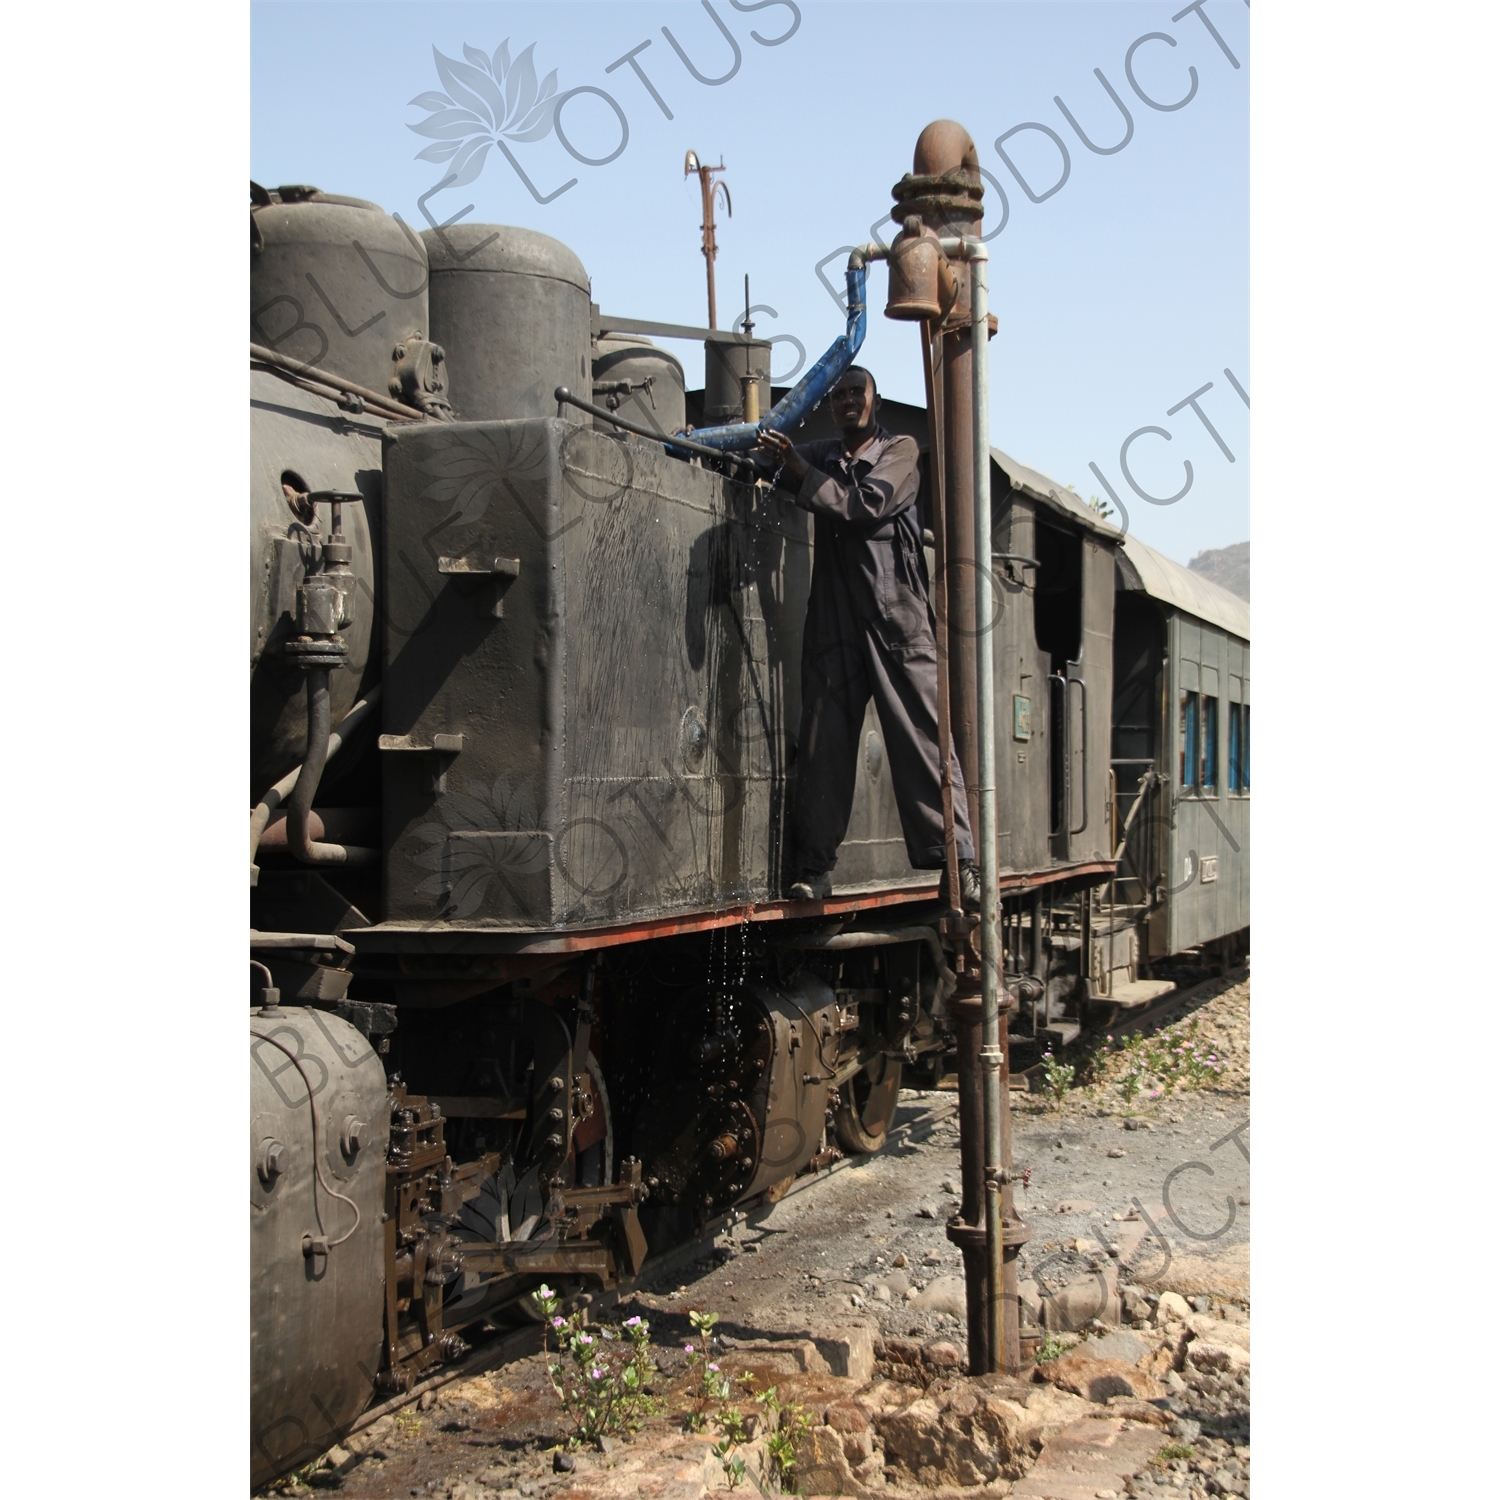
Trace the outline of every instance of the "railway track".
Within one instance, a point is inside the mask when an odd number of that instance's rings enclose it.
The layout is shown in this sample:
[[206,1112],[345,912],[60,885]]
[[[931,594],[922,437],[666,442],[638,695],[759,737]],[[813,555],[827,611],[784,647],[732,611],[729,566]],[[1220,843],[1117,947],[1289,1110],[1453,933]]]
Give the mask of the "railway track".
[[[640,1276],[594,1298],[590,1308],[602,1313],[637,1291],[651,1290],[712,1252],[717,1236],[741,1223],[757,1224],[769,1216],[780,1203],[819,1189],[831,1177],[870,1157],[841,1156],[802,1176],[774,1203],[763,1200],[711,1219],[699,1235],[649,1259]],[[331,1434],[330,1441],[341,1441],[362,1431],[382,1417],[412,1405],[430,1392],[534,1354],[542,1348],[542,1331],[539,1324],[486,1338],[462,1358],[445,1366],[403,1392],[367,1409],[341,1433]],[[948,1098],[931,1098],[917,1115],[890,1130],[877,1156],[910,1142],[926,1139],[936,1127],[957,1115],[957,1093]]]
[[[656,1288],[713,1251],[716,1237],[740,1223],[759,1224],[775,1210],[777,1204],[819,1189],[836,1174],[852,1169],[863,1158],[843,1155],[798,1178],[776,1204],[762,1200],[744,1209],[737,1209],[711,1219],[699,1235],[650,1259],[639,1277],[597,1297],[590,1306],[603,1313],[634,1292]],[[542,1346],[540,1325],[488,1337],[460,1359],[444,1366],[406,1391],[367,1409],[338,1438],[353,1436],[383,1417],[420,1401],[426,1394],[538,1352]],[[1114,1036],[1140,1032],[1180,1008],[1249,976],[1247,965],[1182,990],[1173,990],[1115,1026]],[[957,1116],[957,1092],[946,1098],[941,1090],[926,1094],[921,1112],[891,1129],[878,1155],[927,1138],[941,1124]],[[1012,1073],[1012,1092],[1028,1092],[1033,1075],[1039,1076],[1040,1063]]]
[[[1153,1001],[1135,1014],[1117,1019],[1112,1025],[1111,1035],[1122,1036],[1140,1033],[1167,1016],[1199,999],[1205,999],[1248,978],[1251,970],[1246,964],[1184,989],[1175,989]],[[1026,1080],[1029,1092],[1031,1081],[1041,1077],[1042,1061],[1038,1061],[1023,1069],[1014,1069],[1011,1074],[1013,1092],[1017,1092],[1017,1081]]]

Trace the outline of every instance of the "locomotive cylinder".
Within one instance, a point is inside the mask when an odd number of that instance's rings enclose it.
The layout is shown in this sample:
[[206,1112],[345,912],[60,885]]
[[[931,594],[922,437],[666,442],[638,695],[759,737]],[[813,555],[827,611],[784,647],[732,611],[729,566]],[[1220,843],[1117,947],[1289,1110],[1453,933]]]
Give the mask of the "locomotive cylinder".
[[369,1401],[381,1360],[384,1308],[384,1196],[389,1128],[386,1075],[380,1060],[359,1030],[329,1012],[289,1008],[270,1013],[251,1011],[251,1111],[249,1180],[251,1212],[251,1478],[254,1486],[326,1450]]
[[[560,385],[588,390],[591,371],[590,281],[576,254],[555,239],[525,228],[466,224],[424,233],[431,269],[430,301],[433,339],[445,349],[451,370],[450,400],[465,421],[504,420],[556,416],[558,407],[552,392]],[[587,415],[569,406],[563,419],[579,423],[589,422]]]

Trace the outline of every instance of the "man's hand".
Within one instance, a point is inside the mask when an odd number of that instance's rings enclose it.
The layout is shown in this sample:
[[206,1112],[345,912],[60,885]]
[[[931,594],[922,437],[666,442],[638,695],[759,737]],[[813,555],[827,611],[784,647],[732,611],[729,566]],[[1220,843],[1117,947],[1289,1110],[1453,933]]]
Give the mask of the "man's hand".
[[809,464],[798,455],[790,438],[783,432],[773,429],[765,429],[759,436],[756,443],[756,450],[778,465],[779,472],[799,486],[809,470]]

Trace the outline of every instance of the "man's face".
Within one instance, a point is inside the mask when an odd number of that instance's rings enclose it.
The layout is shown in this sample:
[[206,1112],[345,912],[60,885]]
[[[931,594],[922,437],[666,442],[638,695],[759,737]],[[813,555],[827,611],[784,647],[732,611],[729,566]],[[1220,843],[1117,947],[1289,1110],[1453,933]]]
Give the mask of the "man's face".
[[843,432],[868,427],[873,419],[876,397],[872,383],[862,373],[844,376],[835,387],[830,397],[831,410],[836,424]]

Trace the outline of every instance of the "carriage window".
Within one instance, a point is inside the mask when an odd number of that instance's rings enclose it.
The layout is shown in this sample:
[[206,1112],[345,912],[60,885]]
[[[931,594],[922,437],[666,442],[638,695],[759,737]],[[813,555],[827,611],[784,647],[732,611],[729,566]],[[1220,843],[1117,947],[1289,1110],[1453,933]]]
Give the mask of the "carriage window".
[[1199,750],[1199,697],[1197,693],[1183,692],[1180,697],[1179,721],[1180,751],[1180,783],[1185,789],[1197,785]]
[[1250,704],[1244,704],[1243,711],[1242,748],[1241,769],[1241,792],[1248,793],[1250,789]]
[[1231,702],[1229,706],[1228,789],[1233,795],[1245,791],[1243,771],[1243,751],[1242,706],[1238,703]]
[[1218,784],[1218,699],[1214,696],[1204,695],[1202,699],[1202,734],[1203,752],[1200,784],[1206,792],[1216,793]]

